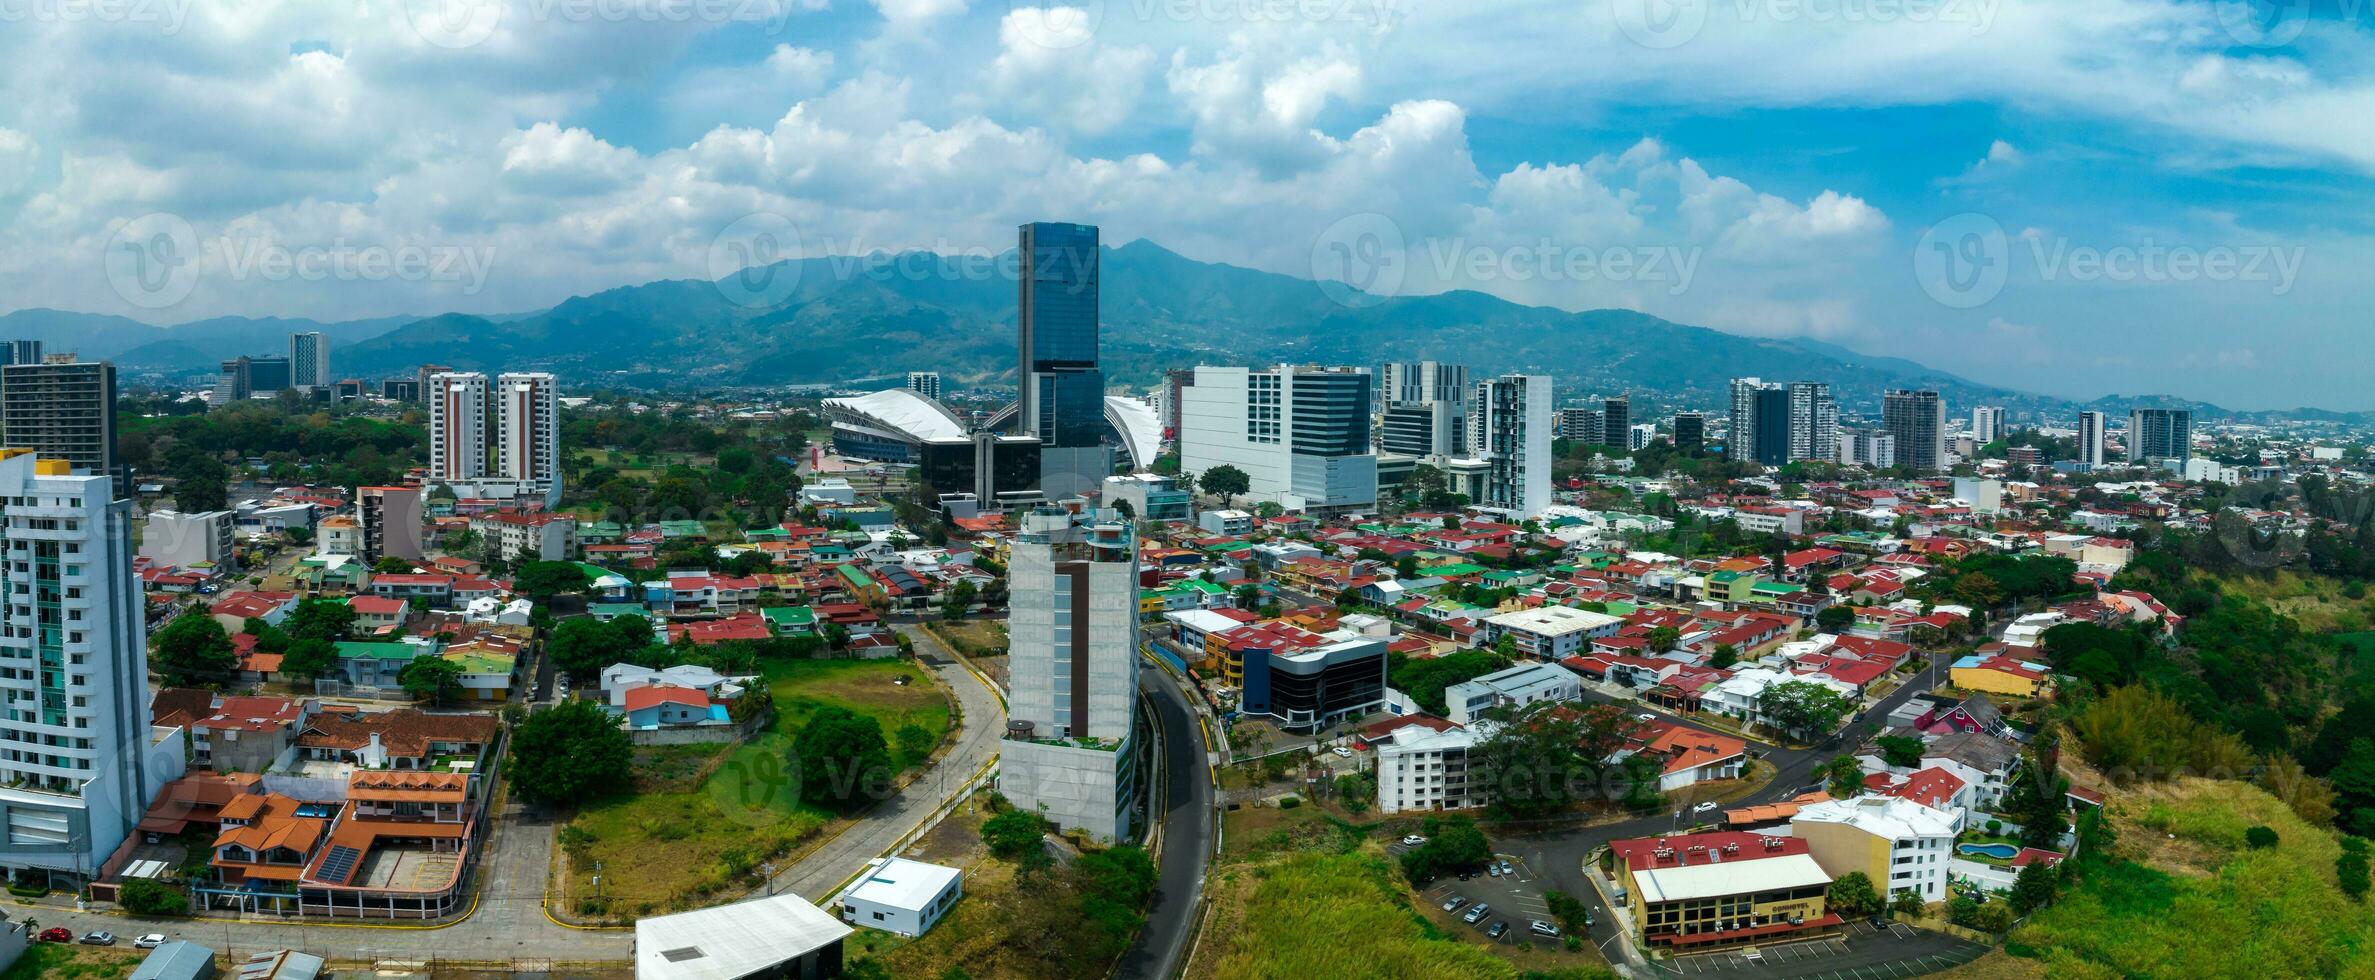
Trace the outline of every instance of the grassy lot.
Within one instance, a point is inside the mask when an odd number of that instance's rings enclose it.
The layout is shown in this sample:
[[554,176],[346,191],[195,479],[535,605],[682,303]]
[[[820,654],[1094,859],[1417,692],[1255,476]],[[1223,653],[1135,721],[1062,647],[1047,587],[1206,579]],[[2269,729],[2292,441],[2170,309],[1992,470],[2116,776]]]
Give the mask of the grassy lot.
[[929,623],[929,630],[959,653],[969,658],[1004,656],[1009,650],[1009,639],[1003,621],[978,619]]
[[2343,582],[2332,576],[2304,575],[2281,569],[2266,575],[2227,575],[2218,577],[2219,584],[2226,591],[2265,602],[2278,612],[2293,617],[2305,631],[2316,633],[2337,633],[2363,631],[2375,628],[2375,597],[2353,600],[2342,594]]
[[[570,859],[568,892],[579,915],[638,915],[700,905],[757,884],[760,865],[781,856],[832,822],[831,814],[799,802],[786,762],[797,730],[823,705],[837,705],[878,719],[903,770],[924,760],[898,751],[896,733],[905,724],[924,728],[934,746],[944,739],[952,723],[949,701],[918,667],[898,660],[789,660],[767,662],[764,672],[778,706],[775,721],[765,733],[728,751],[713,745],[647,747],[638,751],[633,793],[583,809],[561,834]],[[603,901],[593,901],[596,862],[601,866]]]
[[[2191,779],[2121,794],[2110,805],[2119,861],[2096,869],[2052,906],[2012,933],[2010,950],[2041,960],[2049,976],[2086,977],[2151,976],[2375,977],[2375,963],[2366,952],[2375,933],[2375,907],[2347,900],[2335,885],[2334,862],[2340,848],[2333,833],[2304,824],[2273,796],[2244,783]],[[2281,837],[2278,847],[2255,851],[2244,846],[2244,832],[2253,825],[2268,825]]]
[[0,976],[0,980],[120,980],[129,976],[146,956],[146,952],[123,947],[97,947],[52,943],[37,943],[30,946],[19,960]]

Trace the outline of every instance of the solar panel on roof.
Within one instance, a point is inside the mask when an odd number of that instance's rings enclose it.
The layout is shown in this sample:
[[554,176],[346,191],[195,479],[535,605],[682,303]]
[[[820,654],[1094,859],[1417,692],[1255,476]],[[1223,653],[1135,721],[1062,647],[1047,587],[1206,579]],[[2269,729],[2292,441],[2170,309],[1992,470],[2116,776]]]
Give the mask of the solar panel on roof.
[[325,881],[344,884],[352,873],[361,855],[360,851],[350,846],[338,845],[333,847],[322,862],[320,876]]

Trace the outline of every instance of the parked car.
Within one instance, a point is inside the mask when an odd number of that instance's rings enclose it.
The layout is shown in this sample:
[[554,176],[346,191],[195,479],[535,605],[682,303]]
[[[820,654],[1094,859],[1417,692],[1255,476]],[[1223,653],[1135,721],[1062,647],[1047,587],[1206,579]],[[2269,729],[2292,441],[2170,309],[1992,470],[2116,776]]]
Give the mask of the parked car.
[[1458,880],[1465,881],[1473,880],[1474,872],[1470,869],[1462,869],[1457,874]]
[[1497,940],[1503,936],[1508,930],[1508,926],[1505,920],[1497,920],[1485,931],[1489,938]]
[[1488,862],[1486,866],[1486,871],[1489,876],[1497,878],[1503,874],[1499,863]]
[[1427,838],[1421,835],[1414,835],[1405,835],[1400,841],[1402,845],[1415,847],[1426,843]]
[[1540,920],[1531,920],[1528,926],[1529,931],[1535,934],[1549,938],[1558,938],[1561,934],[1557,927],[1547,922]]
[[1470,908],[1468,912],[1463,916],[1463,921],[1469,924],[1475,924],[1490,914],[1490,905],[1483,903],[1478,903]]
[[62,927],[53,927],[39,932],[37,941],[46,942],[65,943],[73,941],[74,937],[70,931]]
[[1455,911],[1467,904],[1468,900],[1464,896],[1456,895],[1449,896],[1441,906],[1444,911],[1449,912]]
[[115,944],[116,938],[112,933],[105,931],[94,931],[81,936],[80,943],[85,945],[106,946],[111,946]]
[[159,947],[167,941],[166,937],[160,933],[150,933],[138,937],[133,944],[136,949],[154,949]]
[[1652,723],[1657,720],[1657,716],[1652,713],[1644,712],[1636,715],[1635,720],[1645,723]]
[[1718,803],[1711,801],[1696,804],[1692,809],[1692,813],[1703,813],[1713,811],[1718,809]]
[[1331,750],[1333,754],[1341,758],[1351,758],[1353,754],[1349,748],[1340,745],[1332,748]]
[[1514,876],[1516,873],[1514,867],[1510,862],[1503,860],[1498,863],[1498,869],[1500,874],[1504,876]]

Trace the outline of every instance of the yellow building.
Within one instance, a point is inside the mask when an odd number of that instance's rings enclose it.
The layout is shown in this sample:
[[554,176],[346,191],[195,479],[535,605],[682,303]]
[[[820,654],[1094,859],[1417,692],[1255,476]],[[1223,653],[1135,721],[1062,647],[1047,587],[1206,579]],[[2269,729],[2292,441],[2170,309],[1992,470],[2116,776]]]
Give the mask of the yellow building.
[[1843,921],[1825,907],[1831,877],[1811,855],[1806,841],[1745,832],[1710,833],[1620,841],[1610,844],[1617,880],[1624,883],[1630,915],[1643,945],[1686,954],[1744,945],[1808,939],[1838,931]]
[[1959,659],[1950,669],[1950,681],[1957,689],[2023,698],[2036,697],[2043,689],[2049,676],[2049,669],[2046,665],[2020,660],[2011,656],[1974,654]]

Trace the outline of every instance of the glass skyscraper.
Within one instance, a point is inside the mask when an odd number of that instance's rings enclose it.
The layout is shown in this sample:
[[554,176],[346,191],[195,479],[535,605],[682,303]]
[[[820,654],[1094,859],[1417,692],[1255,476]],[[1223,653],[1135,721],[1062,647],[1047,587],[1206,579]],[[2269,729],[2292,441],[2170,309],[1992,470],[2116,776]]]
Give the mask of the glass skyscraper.
[[1102,483],[1112,470],[1111,452],[1105,446],[1104,384],[1099,365],[1099,232],[1095,226],[1038,221],[1019,228],[1018,367],[1018,431],[1041,439],[1042,491],[1052,500],[1084,493]]

